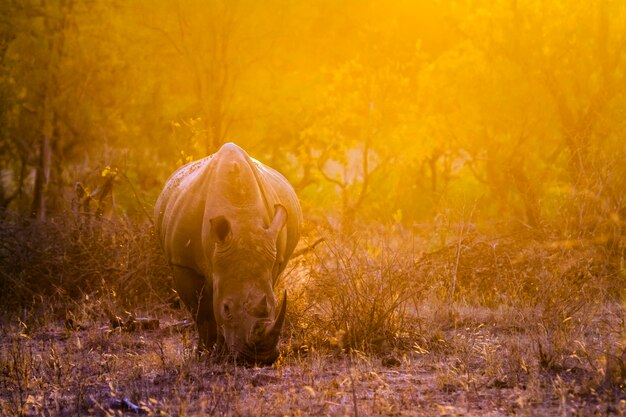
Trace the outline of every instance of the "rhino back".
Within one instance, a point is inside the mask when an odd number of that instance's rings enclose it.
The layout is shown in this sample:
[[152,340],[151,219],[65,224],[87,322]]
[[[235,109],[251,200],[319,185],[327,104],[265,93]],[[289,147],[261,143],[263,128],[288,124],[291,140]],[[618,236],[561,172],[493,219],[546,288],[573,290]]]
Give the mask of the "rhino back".
[[210,157],[185,165],[175,172],[168,180],[164,189],[155,206],[155,214],[156,226],[169,262],[191,268],[206,276],[210,276],[211,271],[210,258],[213,243],[210,239],[210,219],[220,215],[225,216],[236,225],[244,228],[247,223],[257,222],[266,227],[270,224],[275,204],[281,204],[287,209],[288,217],[287,226],[281,231],[277,243],[277,254],[280,259],[284,259],[281,270],[297,244],[302,216],[299,204],[293,189],[285,178],[276,171],[249,157],[241,148],[233,144],[225,144],[219,151]]

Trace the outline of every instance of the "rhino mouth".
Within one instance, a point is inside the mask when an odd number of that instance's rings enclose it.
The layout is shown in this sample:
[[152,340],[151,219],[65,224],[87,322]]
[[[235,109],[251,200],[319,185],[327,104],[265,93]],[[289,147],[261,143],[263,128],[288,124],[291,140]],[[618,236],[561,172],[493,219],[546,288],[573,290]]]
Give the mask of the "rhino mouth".
[[245,344],[244,346],[234,347],[228,347],[224,345],[220,347],[216,346],[212,356],[219,362],[233,362],[238,365],[249,366],[261,365],[266,366],[272,365],[280,355],[278,347],[270,348],[263,348],[249,344]]
[[233,357],[236,363],[240,363],[251,366],[258,365],[270,365],[275,362],[279,355],[279,351],[277,347],[270,350],[265,350],[261,351],[257,350],[254,346],[246,346],[245,349],[240,350],[234,353]]

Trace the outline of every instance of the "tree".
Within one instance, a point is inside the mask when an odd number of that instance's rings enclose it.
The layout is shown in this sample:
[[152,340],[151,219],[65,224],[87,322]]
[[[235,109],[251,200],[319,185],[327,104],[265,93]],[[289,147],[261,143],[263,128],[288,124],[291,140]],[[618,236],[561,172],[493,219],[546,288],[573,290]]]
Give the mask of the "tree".
[[[31,132],[38,137],[31,142],[36,150],[34,159],[27,162],[34,166],[35,176],[31,207],[30,211],[32,216],[42,220],[46,217],[47,201],[51,194],[50,185],[55,143],[58,139],[58,103],[57,98],[60,93],[60,73],[64,53],[66,33],[72,16],[73,0],[60,0],[39,3],[29,2],[11,2],[7,5],[8,17],[3,23],[5,30],[11,33],[11,43],[5,46],[3,61],[3,68],[10,85],[14,85],[14,98],[11,119],[5,121],[17,128],[21,123],[14,120],[20,118],[31,119],[36,128]],[[16,190],[19,194],[23,186],[27,161],[31,157],[21,154],[21,166]],[[24,149],[20,136],[23,132],[18,129],[9,131],[15,136],[7,141],[14,140],[14,149],[30,153],[31,149]]]
[[[615,157],[620,154],[618,143],[623,141],[624,130],[617,130],[612,116],[618,107],[623,109],[626,86],[623,75],[626,67],[623,51],[626,44],[626,8],[622,2],[601,1],[591,4],[587,2],[519,2],[513,1],[499,3],[486,13],[484,8],[475,13],[468,13],[468,17],[461,26],[467,37],[486,54],[504,59],[518,68],[525,78],[525,82],[534,84],[533,92],[545,91],[551,103],[537,112],[545,121],[552,121],[560,128],[558,146],[548,153],[546,160],[554,165],[565,151],[567,181],[571,187],[577,211],[572,218],[578,218],[574,229],[583,230],[585,221],[597,215],[607,220],[623,208],[622,199],[613,192],[620,187],[622,175],[618,174],[620,163],[616,163]],[[562,183],[563,176],[552,178]]]

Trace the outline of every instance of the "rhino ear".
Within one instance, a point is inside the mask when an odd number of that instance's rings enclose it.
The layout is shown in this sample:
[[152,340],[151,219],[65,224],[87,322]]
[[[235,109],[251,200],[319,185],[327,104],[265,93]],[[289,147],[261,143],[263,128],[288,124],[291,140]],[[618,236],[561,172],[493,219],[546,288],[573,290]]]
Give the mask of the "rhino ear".
[[279,204],[275,204],[275,214],[271,224],[270,225],[267,230],[276,236],[285,225],[287,221],[288,216],[286,208]]
[[218,216],[210,220],[211,226],[211,234],[218,242],[223,243],[229,241],[232,236],[232,232],[230,222],[223,216]]

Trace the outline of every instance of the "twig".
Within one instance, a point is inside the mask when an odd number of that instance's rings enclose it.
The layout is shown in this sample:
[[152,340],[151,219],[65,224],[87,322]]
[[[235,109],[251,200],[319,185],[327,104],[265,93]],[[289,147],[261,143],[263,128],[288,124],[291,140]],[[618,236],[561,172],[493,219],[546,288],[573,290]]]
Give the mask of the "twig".
[[465,227],[465,223],[463,223],[459,231],[458,242],[457,240],[456,257],[454,267],[453,276],[453,280],[450,295],[451,302],[454,298],[455,288],[456,290],[457,276],[459,263],[461,251],[462,243]]
[[153,216],[147,212],[145,208],[144,203],[140,197],[139,196],[135,188],[130,180],[126,174],[122,174],[124,179],[127,181],[135,197],[135,198],[142,210],[142,211],[150,223],[154,226],[154,223]]
[[[452,287],[450,293],[450,301],[452,302],[454,298],[454,294],[456,289],[457,281],[458,275],[457,277],[462,247],[463,240],[468,229],[467,226],[471,220],[476,207],[476,201],[466,221],[464,218],[460,228],[457,243],[455,258],[455,262],[453,274],[453,278]],[[465,206],[464,211],[465,213]]]
[[312,244],[293,253],[291,257],[292,260],[307,253],[311,251],[319,244],[325,241],[325,238],[320,238],[317,240]]
[[348,354],[349,367],[351,386],[352,395],[354,410],[354,417],[359,417],[357,400],[355,382],[353,373],[352,360],[352,352],[347,352]]

